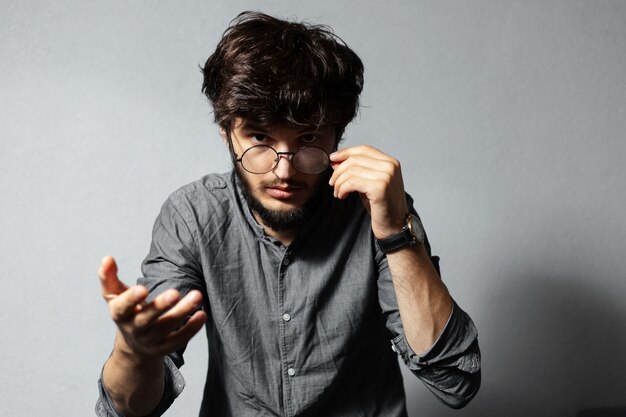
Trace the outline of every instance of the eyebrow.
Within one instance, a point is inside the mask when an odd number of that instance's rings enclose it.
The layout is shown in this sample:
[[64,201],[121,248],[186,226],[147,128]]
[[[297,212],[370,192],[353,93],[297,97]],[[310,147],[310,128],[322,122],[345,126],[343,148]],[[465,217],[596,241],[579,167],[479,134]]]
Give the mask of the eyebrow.
[[241,129],[256,130],[266,130],[267,128],[261,124],[253,121],[249,121],[243,120],[241,124]]
[[[258,131],[266,134],[269,130],[269,126],[253,121],[248,121],[244,120],[241,127],[242,130],[253,131]],[[305,133],[320,133],[323,131],[318,128],[312,126],[308,127],[306,126],[296,131],[298,134]]]

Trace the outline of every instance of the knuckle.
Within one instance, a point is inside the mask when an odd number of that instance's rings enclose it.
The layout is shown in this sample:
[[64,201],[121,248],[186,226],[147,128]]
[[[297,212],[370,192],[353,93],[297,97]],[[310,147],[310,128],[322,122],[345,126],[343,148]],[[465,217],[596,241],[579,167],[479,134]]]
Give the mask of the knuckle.
[[144,328],[147,326],[148,322],[149,322],[147,317],[145,315],[137,315],[133,321],[135,329]]
[[120,321],[123,315],[123,311],[120,307],[118,302],[115,301],[117,300],[112,300],[109,304],[109,308],[111,317],[115,322]]
[[112,311],[110,315],[112,320],[116,323],[120,323],[122,321],[122,317],[117,314],[116,313]]
[[386,166],[388,171],[393,172],[397,169],[398,165],[397,166],[397,161],[393,159],[392,159],[385,161],[385,163]]

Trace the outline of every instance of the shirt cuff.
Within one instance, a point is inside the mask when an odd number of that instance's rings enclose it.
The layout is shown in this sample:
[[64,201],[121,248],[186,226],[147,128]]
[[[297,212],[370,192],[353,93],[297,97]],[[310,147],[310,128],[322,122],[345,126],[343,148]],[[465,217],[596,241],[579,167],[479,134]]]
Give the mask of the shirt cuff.
[[437,367],[454,367],[469,373],[474,373],[480,371],[480,353],[473,349],[477,336],[477,331],[470,317],[454,302],[451,314],[442,332],[431,348],[419,355],[415,353],[409,345],[404,334],[400,334],[392,340],[392,349],[401,356],[408,368],[414,371],[419,371],[426,368]]
[[[159,417],[166,411],[183,390],[185,385],[184,379],[178,368],[170,356],[165,356],[164,360],[165,380],[165,386],[163,396],[160,402],[153,412],[145,417]],[[109,394],[106,390],[102,381],[102,373],[98,381],[99,396],[95,408],[96,416],[101,417],[125,417],[125,415],[119,412],[116,408]]]

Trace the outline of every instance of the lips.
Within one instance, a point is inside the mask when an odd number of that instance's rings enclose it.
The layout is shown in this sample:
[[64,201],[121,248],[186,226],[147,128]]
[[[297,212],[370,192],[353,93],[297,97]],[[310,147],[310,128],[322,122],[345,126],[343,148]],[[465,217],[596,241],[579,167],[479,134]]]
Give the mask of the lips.
[[282,199],[287,199],[293,197],[296,192],[300,190],[300,188],[288,187],[281,187],[275,186],[273,187],[267,187],[266,190],[269,195],[275,198]]

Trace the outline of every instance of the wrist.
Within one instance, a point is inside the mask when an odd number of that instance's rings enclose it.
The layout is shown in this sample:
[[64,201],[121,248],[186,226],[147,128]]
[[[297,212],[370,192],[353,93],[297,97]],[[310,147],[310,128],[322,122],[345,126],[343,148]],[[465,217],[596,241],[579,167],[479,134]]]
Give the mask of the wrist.
[[401,214],[387,217],[383,224],[372,222],[372,231],[375,238],[379,240],[384,239],[401,232],[405,227],[407,218],[408,210]]
[[113,352],[111,358],[117,363],[126,367],[139,368],[148,368],[153,367],[158,364],[160,366],[163,362],[163,355],[151,355],[140,352],[132,348],[123,335],[118,331],[116,335]]
[[425,241],[425,233],[419,217],[416,216],[409,213],[405,218],[404,225],[399,232],[389,235],[383,238],[379,238],[375,235],[378,246],[382,252],[389,253],[406,246],[422,245]]

